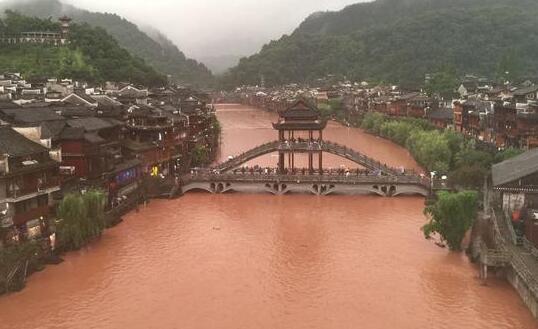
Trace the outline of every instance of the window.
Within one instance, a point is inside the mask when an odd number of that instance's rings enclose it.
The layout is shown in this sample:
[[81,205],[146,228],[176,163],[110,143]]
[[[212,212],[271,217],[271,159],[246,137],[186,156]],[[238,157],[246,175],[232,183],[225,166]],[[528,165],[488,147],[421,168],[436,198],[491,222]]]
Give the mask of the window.
[[37,199],[37,206],[40,207],[44,207],[48,205],[48,195],[42,195],[44,196],[39,196]]

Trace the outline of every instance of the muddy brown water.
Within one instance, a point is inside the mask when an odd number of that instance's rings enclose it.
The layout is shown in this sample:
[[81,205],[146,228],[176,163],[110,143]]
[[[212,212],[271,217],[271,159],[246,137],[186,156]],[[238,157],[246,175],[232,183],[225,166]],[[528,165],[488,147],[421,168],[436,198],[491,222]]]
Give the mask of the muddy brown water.
[[[64,263],[33,275],[22,292],[0,298],[0,328],[18,329],[35,328],[201,328],[269,328],[375,328],[485,328],[537,329],[538,325],[513,289],[503,280],[490,279],[485,287],[480,283],[475,266],[462,254],[453,254],[424,239],[419,229],[425,221],[423,213],[424,199],[419,197],[385,198],[370,196],[342,196],[320,197],[305,195],[274,196],[268,195],[213,195],[193,192],[177,200],[156,200],[139,212],[126,215],[124,223],[106,232],[103,238],[82,251],[66,255]],[[276,115],[242,106],[222,105],[217,110],[224,129],[220,160],[277,137],[270,125]],[[331,122],[325,135],[326,139],[346,144],[392,165],[419,169],[407,151],[389,142]],[[326,157],[328,167],[353,166],[335,157]],[[268,166],[277,162],[273,154],[252,163]]]

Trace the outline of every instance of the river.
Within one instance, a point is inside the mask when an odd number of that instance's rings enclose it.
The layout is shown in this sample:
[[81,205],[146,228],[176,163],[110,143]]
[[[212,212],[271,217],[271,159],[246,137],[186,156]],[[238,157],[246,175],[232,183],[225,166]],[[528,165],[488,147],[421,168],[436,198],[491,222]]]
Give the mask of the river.
[[[0,328],[18,329],[37,328],[115,328],[176,328],[180,329],[251,328],[360,328],[365,329],[402,328],[484,328],[537,329],[538,325],[513,289],[503,280],[489,279],[487,285],[481,285],[476,267],[462,254],[451,253],[424,239],[420,229],[425,221],[423,212],[424,199],[419,197],[385,198],[370,196],[341,196],[319,197],[307,195],[213,195],[193,193],[172,201],[164,200],[152,201],[149,206],[126,216],[123,223],[105,233],[103,238],[82,251],[68,254],[60,266],[51,266],[29,278],[27,286],[22,292],[0,298]],[[276,115],[245,107],[228,105],[218,107],[218,115],[223,127],[223,137],[220,160],[277,137],[270,125]],[[389,142],[331,122],[325,135],[325,139],[346,144],[391,165],[419,169],[407,151]],[[350,165],[336,158],[327,157],[330,166]],[[277,159],[270,155],[257,162],[263,165],[274,164]]]

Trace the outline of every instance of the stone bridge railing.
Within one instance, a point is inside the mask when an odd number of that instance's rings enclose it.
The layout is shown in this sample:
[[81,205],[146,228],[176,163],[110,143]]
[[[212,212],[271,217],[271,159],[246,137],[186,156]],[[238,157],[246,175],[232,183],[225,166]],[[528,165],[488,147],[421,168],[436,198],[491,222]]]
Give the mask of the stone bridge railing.
[[256,173],[252,174],[246,173],[247,174],[238,173],[234,174],[230,173],[221,174],[209,171],[204,171],[186,175],[182,179],[184,185],[193,182],[283,182],[321,183],[326,184],[334,183],[337,184],[384,184],[391,185],[405,184],[416,185],[429,188],[430,184],[430,180],[416,175],[401,175],[397,176],[377,175],[309,175],[287,175]]
[[345,146],[330,142],[325,141],[321,142],[314,141],[310,142],[287,142],[273,141],[256,147],[237,156],[227,161],[216,166],[215,169],[221,171],[228,171],[238,167],[251,160],[270,153],[281,151],[294,151],[298,152],[319,151],[330,153],[354,162],[370,170],[389,175],[397,175],[402,174],[400,170],[391,167],[361,153]]

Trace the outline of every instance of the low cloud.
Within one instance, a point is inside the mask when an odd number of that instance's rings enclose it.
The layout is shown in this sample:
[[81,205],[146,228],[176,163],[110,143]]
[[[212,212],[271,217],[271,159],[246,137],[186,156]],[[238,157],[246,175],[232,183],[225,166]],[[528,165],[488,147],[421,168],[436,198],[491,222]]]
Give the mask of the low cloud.
[[298,24],[310,14],[317,11],[336,10],[361,0],[230,0],[124,0],[120,1],[100,0],[63,0],[78,7],[95,11],[117,13],[141,25],[150,25],[160,30],[165,34],[190,56],[199,57],[230,55],[248,55],[256,52],[269,40],[278,38],[283,34],[291,33]]

